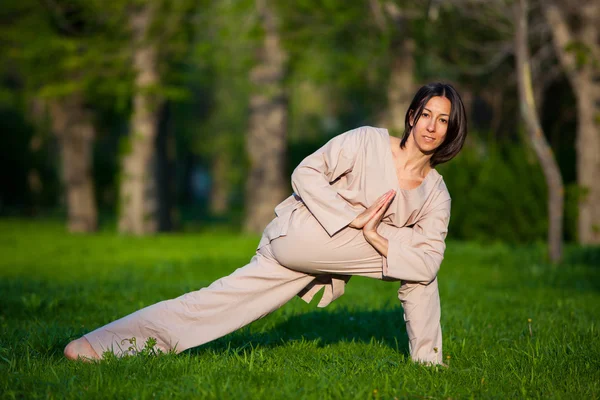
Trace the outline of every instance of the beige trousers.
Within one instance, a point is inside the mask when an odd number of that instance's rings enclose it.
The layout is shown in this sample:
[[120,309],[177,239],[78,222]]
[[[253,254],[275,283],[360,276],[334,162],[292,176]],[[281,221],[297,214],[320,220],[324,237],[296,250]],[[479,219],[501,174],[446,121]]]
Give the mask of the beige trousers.
[[[214,340],[238,329],[276,310],[324,274],[356,275],[382,279],[382,256],[366,242],[360,230],[345,228],[331,238],[306,208],[302,207],[294,213],[287,234],[271,241],[268,245],[261,247],[247,265],[220,279],[205,288],[149,306],[86,334],[86,338],[100,356],[106,351],[119,355],[135,353],[131,348],[130,339],[135,338],[138,349],[142,347],[149,337],[157,339],[156,347],[164,352],[172,350],[179,352]],[[409,297],[415,290],[404,290]],[[422,295],[422,288],[416,292],[417,297]],[[437,282],[434,288],[437,295]]]

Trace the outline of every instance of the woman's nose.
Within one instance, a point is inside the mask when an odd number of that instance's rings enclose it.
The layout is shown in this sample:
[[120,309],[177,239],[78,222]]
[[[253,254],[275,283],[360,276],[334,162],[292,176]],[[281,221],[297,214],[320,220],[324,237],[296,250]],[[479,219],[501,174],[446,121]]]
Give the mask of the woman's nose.
[[427,126],[427,130],[430,132],[436,131],[435,130],[435,120],[431,118]]

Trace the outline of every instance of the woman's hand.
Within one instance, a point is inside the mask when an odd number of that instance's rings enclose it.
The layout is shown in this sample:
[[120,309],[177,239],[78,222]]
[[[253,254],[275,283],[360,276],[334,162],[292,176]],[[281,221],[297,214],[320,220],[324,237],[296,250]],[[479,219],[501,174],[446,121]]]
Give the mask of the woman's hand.
[[379,207],[371,216],[368,221],[364,224],[362,229],[365,236],[368,236],[373,234],[377,234],[377,229],[385,212],[389,206],[395,195],[395,190],[390,190],[392,191],[386,193],[384,196],[385,197],[383,203]]
[[377,233],[377,229],[385,212],[396,194],[394,190],[391,190],[384,195],[382,200],[381,198],[372,206],[373,210],[369,215],[369,218],[362,228],[363,234],[367,242],[372,245],[375,250],[385,257],[387,257],[389,245],[388,240]]
[[380,197],[369,207],[355,218],[348,226],[358,229],[363,229],[374,219],[378,220],[374,228],[376,228],[383,215],[383,214],[391,202],[395,195],[395,190],[390,190]]

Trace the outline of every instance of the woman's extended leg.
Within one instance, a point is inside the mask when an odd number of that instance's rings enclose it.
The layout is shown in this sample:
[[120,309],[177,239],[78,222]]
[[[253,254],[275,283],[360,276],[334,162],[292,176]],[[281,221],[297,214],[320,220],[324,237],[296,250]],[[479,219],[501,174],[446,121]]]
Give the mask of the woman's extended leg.
[[[272,257],[269,246],[264,246],[252,259],[249,264],[218,280],[207,287],[170,300],[163,301],[140,310],[89,333],[68,346],[64,353],[70,358],[84,357],[95,358],[93,354],[84,352],[86,338],[97,355],[101,356],[103,352],[110,351],[118,355],[128,354],[130,345],[128,339],[135,338],[138,347],[142,347],[148,338],[152,337],[157,340],[156,347],[163,351],[175,350],[177,352],[200,345],[225,335],[262,317],[282,306],[316,278],[306,273],[291,270],[280,265]],[[73,351],[67,355],[70,346]],[[77,348],[82,350],[77,353]]]

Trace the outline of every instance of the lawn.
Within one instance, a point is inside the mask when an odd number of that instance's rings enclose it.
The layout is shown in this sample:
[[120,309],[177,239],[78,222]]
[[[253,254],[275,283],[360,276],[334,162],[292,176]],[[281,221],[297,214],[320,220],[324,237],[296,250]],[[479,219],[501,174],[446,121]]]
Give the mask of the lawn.
[[259,237],[219,232],[162,235],[138,239],[105,232],[90,236],[69,236],[57,222],[0,219],[0,398],[195,398],[222,399],[309,398],[313,399],[440,398],[543,398],[600,399],[600,249],[568,248],[564,263],[555,267],[544,261],[543,248],[450,242],[440,274],[444,352],[449,368],[419,366],[409,360],[402,310],[396,295],[398,284],[354,277],[347,287],[345,295],[323,310],[295,299],[276,312],[231,335],[178,355],[142,356],[120,359],[112,358],[93,364],[70,362],[62,357],[62,350],[69,340],[143,306],[202,287],[245,264],[252,255]]

